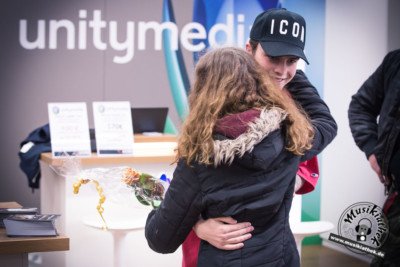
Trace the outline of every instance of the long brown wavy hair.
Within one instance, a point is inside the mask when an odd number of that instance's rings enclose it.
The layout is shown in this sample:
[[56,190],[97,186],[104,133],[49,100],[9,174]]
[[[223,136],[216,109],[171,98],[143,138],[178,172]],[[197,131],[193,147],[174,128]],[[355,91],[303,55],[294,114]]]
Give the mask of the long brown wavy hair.
[[195,80],[189,96],[189,103],[190,111],[182,127],[178,142],[177,159],[184,158],[188,164],[195,161],[209,165],[212,161],[214,151],[213,138],[213,131],[218,119],[228,114],[239,113],[254,108],[264,108],[279,107],[288,113],[285,122],[287,126],[286,135],[286,149],[297,155],[301,155],[310,148],[314,133],[313,127],[305,114],[294,102],[291,97],[286,94],[272,82],[251,55],[242,49],[231,47],[225,47],[212,50],[200,58],[195,70]]

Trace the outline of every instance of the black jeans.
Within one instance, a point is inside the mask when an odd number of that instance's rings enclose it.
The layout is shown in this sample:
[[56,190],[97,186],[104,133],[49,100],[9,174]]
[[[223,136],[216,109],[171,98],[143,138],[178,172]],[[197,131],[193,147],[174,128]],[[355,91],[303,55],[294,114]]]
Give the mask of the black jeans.
[[372,261],[370,267],[400,267],[400,194],[398,194],[387,212],[386,216],[388,221],[389,227],[389,234],[383,246],[378,249],[382,251],[386,254],[384,258],[379,257],[375,257]]
[[399,193],[400,191],[400,149],[398,149],[398,144],[396,144],[397,149],[394,151],[396,151],[393,155],[390,161],[389,168],[389,172],[391,173],[393,180],[395,188]]

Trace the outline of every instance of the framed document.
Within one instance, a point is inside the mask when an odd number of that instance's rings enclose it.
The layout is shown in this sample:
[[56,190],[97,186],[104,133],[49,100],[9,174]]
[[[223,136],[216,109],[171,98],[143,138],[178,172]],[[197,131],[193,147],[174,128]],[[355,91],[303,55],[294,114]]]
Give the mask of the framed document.
[[95,127],[97,153],[99,156],[110,155],[133,155],[133,133],[130,102],[128,101],[115,101],[113,102],[93,102],[93,111]]
[[91,156],[90,138],[88,122],[87,109],[86,103],[80,102],[70,102],[68,103],[48,103],[48,110],[50,131],[52,151],[53,156],[57,157],[68,156]]

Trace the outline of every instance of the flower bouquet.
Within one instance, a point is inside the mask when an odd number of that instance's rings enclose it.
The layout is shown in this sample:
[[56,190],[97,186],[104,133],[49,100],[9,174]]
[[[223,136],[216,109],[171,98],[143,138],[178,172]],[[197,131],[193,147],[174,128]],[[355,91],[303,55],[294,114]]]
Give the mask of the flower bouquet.
[[[78,181],[73,184],[73,190],[74,194],[78,194],[81,186],[90,183],[94,184],[99,197],[98,203],[96,208],[102,220],[104,229],[107,229],[107,225],[103,216],[104,209],[103,205],[106,200],[106,197],[104,187],[110,195],[118,195],[121,184],[126,186],[133,191],[136,198],[141,204],[158,208],[162,201],[170,181],[164,173],[159,179],[147,173],[142,173],[130,167],[116,167],[114,168],[103,168],[87,169],[79,173],[79,176],[84,178],[79,178]],[[119,177],[119,179],[114,179]]]
[[73,184],[73,193],[78,194],[82,185],[93,184],[97,192],[99,198],[96,208],[102,220],[103,225],[103,229],[107,230],[107,225],[103,216],[104,209],[103,205],[107,198],[115,201],[121,203],[125,201],[124,197],[129,197],[128,193],[133,192],[139,203],[155,208],[159,207],[164,197],[166,191],[169,185],[170,180],[163,174],[158,178],[149,174],[140,172],[133,168],[124,166],[108,168],[98,168],[82,169],[81,159],[78,157],[73,157],[65,154],[60,165],[56,167],[52,167],[53,171],[59,175],[65,177],[74,177],[78,179]]
[[139,202],[144,205],[150,205],[154,208],[158,208],[163,200],[166,190],[169,184],[169,180],[164,174],[158,179],[151,175],[146,173],[141,173],[129,167],[125,169],[124,174],[122,180],[126,185],[133,189],[135,195]]

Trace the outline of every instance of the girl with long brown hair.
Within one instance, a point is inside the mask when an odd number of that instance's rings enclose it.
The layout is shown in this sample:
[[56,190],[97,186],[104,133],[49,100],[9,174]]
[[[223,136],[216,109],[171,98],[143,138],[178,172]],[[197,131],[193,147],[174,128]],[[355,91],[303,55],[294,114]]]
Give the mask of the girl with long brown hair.
[[178,145],[178,158],[185,158],[188,164],[194,160],[208,165],[213,157],[214,150],[213,139],[214,128],[218,119],[228,115],[242,112],[252,109],[263,110],[267,113],[273,110],[287,117],[286,121],[288,126],[287,137],[287,149],[297,155],[302,155],[306,149],[310,148],[313,135],[313,128],[304,113],[300,111],[291,98],[272,82],[265,73],[250,55],[241,49],[230,47],[213,51],[205,55],[203,59],[197,64],[195,82],[189,98],[190,113],[184,123]]

